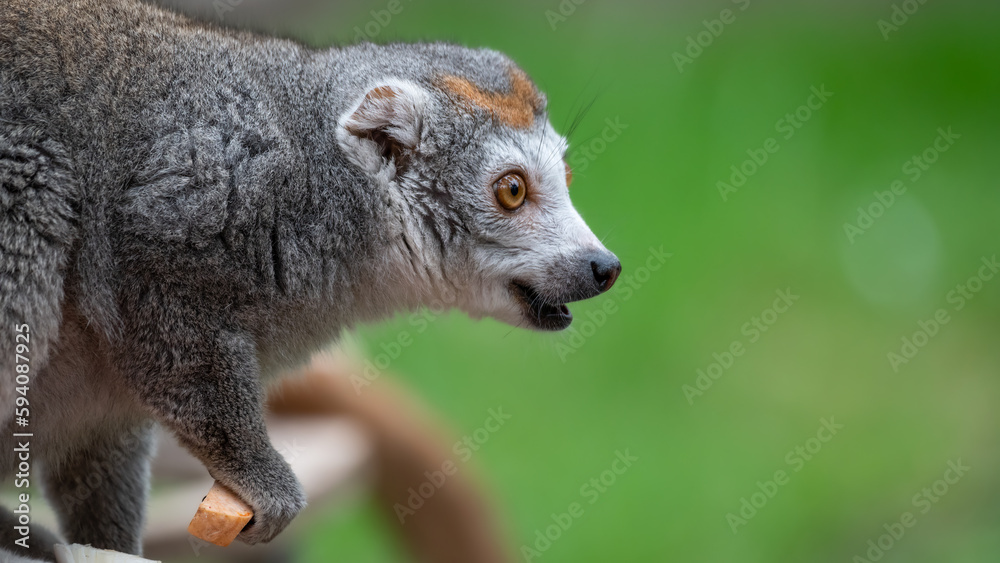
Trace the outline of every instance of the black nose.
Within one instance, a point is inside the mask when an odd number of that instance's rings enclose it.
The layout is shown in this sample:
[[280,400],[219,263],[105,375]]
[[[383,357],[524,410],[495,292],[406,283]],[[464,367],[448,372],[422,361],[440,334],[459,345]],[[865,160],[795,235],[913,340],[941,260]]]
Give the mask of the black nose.
[[592,259],[591,264],[592,270],[600,292],[604,292],[610,289],[617,279],[621,272],[621,265],[618,259],[612,253],[605,253],[600,256]]

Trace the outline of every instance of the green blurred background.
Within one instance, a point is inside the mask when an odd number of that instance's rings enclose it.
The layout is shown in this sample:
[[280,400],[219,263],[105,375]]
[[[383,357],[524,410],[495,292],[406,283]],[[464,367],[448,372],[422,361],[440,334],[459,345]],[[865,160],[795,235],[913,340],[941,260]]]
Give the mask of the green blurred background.
[[[378,28],[377,41],[443,39],[505,51],[521,64],[548,95],[552,122],[563,132],[585,105],[593,104],[571,139],[577,171],[571,193],[580,212],[633,277],[602,297],[573,306],[577,333],[535,334],[452,313],[417,334],[404,317],[359,333],[371,354],[406,330],[416,339],[390,367],[463,434],[481,427],[489,409],[501,407],[513,417],[471,461],[494,490],[517,545],[528,544],[573,502],[581,502],[585,512],[535,562],[672,561],[744,562],[853,561],[909,510],[917,521],[880,559],[887,562],[983,562],[1000,560],[1000,430],[998,426],[1000,278],[989,282],[958,312],[948,293],[979,273],[982,258],[1000,253],[1000,192],[997,179],[1000,115],[1000,5],[986,2],[927,1],[886,39],[877,22],[893,17],[892,2],[697,2],[607,1],[563,2],[564,21],[546,17],[561,10],[558,1],[465,3],[457,0],[403,0],[403,11]],[[402,558],[373,508],[364,503],[315,521],[304,552],[308,561],[384,562]],[[297,36],[317,45],[349,42],[389,4],[385,0],[343,7],[296,29]],[[942,307],[950,318],[909,362],[894,370],[887,357]],[[849,241],[844,228],[899,178],[907,188],[864,234]],[[738,191],[722,199],[717,186],[772,136],[780,146]],[[737,340],[745,351],[691,404],[683,391]],[[903,165],[933,145],[940,129],[950,127],[960,138],[914,182]],[[736,18],[680,71],[675,57],[726,8]],[[727,515],[733,514],[781,469],[789,478],[735,533]],[[592,503],[580,487],[610,468],[618,450],[639,459]],[[951,460],[972,468],[924,513],[913,497],[943,477]],[[777,121],[799,109],[822,86],[833,94],[786,140]],[[844,427],[801,465],[787,455],[808,442],[831,417]],[[770,317],[776,291],[789,289],[800,298],[786,312]],[[597,143],[609,119],[628,126],[611,143]],[[756,339],[742,327],[763,314],[774,323]],[[639,270],[659,248],[672,255],[657,272]],[[597,326],[598,312],[611,300],[618,308]]]

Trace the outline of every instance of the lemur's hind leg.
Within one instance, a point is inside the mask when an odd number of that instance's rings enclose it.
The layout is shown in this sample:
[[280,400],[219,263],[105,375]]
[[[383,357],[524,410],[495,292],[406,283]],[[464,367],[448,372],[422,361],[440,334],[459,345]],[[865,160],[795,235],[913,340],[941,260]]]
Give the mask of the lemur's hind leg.
[[88,544],[96,548],[140,555],[142,551],[142,534],[148,490],[150,459],[153,448],[153,423],[145,422],[127,428],[123,427],[115,434],[108,433],[90,436],[62,459],[51,463],[43,470],[42,477],[47,498],[58,514],[62,533],[70,543]]
[[[61,145],[34,128],[5,125],[0,122],[0,423],[13,417],[15,385],[19,370],[37,372],[47,355],[49,347],[57,336],[61,320],[60,308],[63,297],[63,282],[71,248],[77,233],[77,191],[68,155]],[[19,344],[23,344],[22,354],[15,353]]]
[[19,525],[17,516],[5,507],[0,507],[0,561],[6,562],[5,557],[13,558],[17,556],[29,560],[55,561],[53,546],[60,541],[54,534],[35,523],[31,523],[27,549],[13,542],[24,537],[14,528]]

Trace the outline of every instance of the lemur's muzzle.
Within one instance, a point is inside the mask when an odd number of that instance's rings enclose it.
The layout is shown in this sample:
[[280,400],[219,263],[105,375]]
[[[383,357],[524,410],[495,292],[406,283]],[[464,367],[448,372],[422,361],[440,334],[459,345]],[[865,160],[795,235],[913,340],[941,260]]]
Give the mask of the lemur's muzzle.
[[556,268],[554,274],[536,285],[528,282],[516,279],[512,281],[510,287],[513,295],[520,302],[525,320],[534,328],[541,330],[561,330],[569,326],[574,318],[565,304],[590,298],[609,290],[614,284],[622,270],[620,262],[615,255],[604,249],[587,251],[569,264],[562,262],[562,268]]

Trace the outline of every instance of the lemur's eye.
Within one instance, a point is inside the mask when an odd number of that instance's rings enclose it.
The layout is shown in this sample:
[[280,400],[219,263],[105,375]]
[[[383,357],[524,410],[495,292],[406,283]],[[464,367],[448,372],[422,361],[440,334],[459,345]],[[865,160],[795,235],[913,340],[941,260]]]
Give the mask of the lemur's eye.
[[497,200],[501,206],[510,211],[515,210],[521,206],[525,199],[527,188],[527,183],[521,174],[512,172],[505,175],[496,182],[494,186]]

